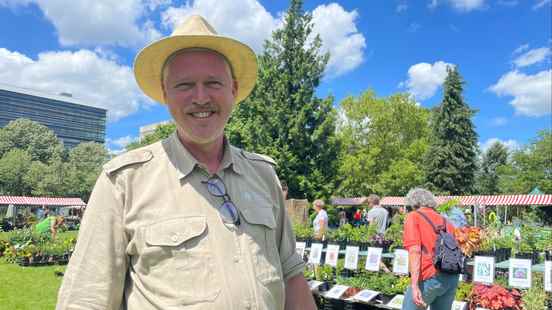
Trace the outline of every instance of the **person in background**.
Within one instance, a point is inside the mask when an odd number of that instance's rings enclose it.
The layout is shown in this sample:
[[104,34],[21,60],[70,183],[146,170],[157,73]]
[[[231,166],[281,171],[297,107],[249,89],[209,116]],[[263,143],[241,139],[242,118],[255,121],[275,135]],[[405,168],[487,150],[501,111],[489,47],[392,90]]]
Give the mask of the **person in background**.
[[370,208],[369,212],[368,210],[367,219],[370,225],[374,223],[377,225],[377,230],[379,234],[384,234],[387,227],[388,215],[388,211],[379,204],[380,200],[379,196],[372,194],[367,198],[367,202]]
[[325,240],[325,234],[327,230],[328,226],[328,217],[327,213],[324,209],[325,205],[323,200],[318,199],[313,202],[314,209],[317,214],[314,220],[313,219],[314,238],[318,240]]
[[287,200],[288,194],[289,189],[286,181],[285,180],[281,180],[281,186],[283,194],[284,200]]
[[45,234],[49,234],[53,240],[54,239],[55,239],[58,231],[60,227],[64,224],[64,217],[62,216],[48,216],[35,225],[35,229],[38,233]]
[[404,310],[424,309],[428,306],[436,310],[451,309],[455,296],[459,278],[458,274],[439,273],[433,265],[434,249],[437,236],[432,226],[421,216],[425,215],[436,225],[445,222],[447,231],[451,232],[455,229],[452,224],[444,219],[435,209],[437,203],[432,193],[422,188],[411,189],[406,198],[406,203],[415,210],[408,214],[404,224],[403,243],[409,254],[409,268],[411,279],[411,284],[406,291],[402,308]]
[[348,223],[347,215],[345,211],[344,210],[340,210],[338,214],[339,222],[339,227],[340,227]]
[[358,208],[357,208],[353,216],[353,224],[355,227],[359,227],[361,223],[362,217],[362,213],[360,209]]

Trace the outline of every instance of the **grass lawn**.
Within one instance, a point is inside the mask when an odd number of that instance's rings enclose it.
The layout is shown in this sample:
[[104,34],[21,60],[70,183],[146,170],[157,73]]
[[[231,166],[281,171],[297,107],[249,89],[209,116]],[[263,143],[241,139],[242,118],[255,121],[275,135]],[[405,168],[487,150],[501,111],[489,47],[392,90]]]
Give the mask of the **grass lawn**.
[[[62,277],[56,276],[54,272],[57,271],[65,272],[65,266],[51,265],[53,266],[29,267],[22,267],[16,264],[7,263],[4,258],[0,258],[0,310],[48,310],[55,309],[55,305],[57,300],[57,293],[62,281]],[[60,234],[64,237],[68,235],[76,235],[77,232],[72,231]],[[0,239],[5,236],[6,233],[0,233]]]

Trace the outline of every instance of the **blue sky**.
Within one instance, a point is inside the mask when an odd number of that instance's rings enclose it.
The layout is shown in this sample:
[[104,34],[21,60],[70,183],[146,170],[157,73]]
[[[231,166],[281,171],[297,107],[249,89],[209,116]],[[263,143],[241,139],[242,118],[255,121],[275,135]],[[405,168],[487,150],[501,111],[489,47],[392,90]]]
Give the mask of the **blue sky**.
[[[538,131],[552,127],[551,0],[403,0],[351,1],[305,1],[304,8],[313,14],[314,30],[323,38],[323,47],[331,56],[324,80],[317,92],[320,97],[334,95],[337,107],[342,99],[350,95],[356,96],[371,88],[379,96],[387,96],[397,92],[409,92],[422,106],[432,107],[442,100],[442,87],[447,65],[457,65],[465,81],[465,99],[478,113],[474,119],[482,149],[497,139],[517,148],[536,137]],[[281,26],[283,13],[288,5],[287,1],[220,0],[171,1],[167,0],[85,0],[73,1],[51,0],[0,0],[0,83],[52,93],[69,92],[86,103],[108,109],[107,146],[112,151],[122,150],[124,145],[138,136],[139,127],[171,118],[165,108],[144,96],[137,87],[132,72],[133,57],[147,43],[170,33],[175,23],[194,12],[205,16],[219,32],[242,40],[259,52],[272,30]]]

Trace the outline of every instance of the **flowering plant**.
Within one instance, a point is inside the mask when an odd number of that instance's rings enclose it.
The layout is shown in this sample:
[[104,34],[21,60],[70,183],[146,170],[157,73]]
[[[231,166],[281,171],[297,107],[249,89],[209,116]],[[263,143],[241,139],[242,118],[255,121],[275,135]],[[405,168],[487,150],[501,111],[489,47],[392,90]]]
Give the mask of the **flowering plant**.
[[483,231],[477,227],[463,227],[455,229],[454,234],[456,240],[464,255],[471,256],[474,251],[478,250],[481,245]]
[[474,286],[470,295],[470,310],[473,310],[477,307],[482,307],[493,310],[511,309],[514,310],[522,310],[522,302],[521,300],[522,296],[518,290],[514,289],[510,291],[499,285],[493,285],[491,286],[480,284]]

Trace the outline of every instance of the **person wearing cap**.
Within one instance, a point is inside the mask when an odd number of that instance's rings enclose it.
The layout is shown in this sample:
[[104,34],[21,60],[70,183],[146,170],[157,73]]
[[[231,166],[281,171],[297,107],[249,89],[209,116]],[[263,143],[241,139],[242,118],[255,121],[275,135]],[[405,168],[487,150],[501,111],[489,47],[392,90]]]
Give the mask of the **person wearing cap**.
[[234,106],[248,96],[255,84],[257,69],[256,55],[248,46],[231,38],[220,36],[201,16],[192,16],[174,30],[173,34],[147,46],[136,57],[134,68],[136,80],[143,92],[154,100],[167,105],[177,127],[176,132],[167,139],[121,155],[106,164],[96,183],[84,216],[75,250],[67,268],[58,296],[57,309],[194,309],[316,309],[311,292],[303,276],[304,263],[295,250],[295,239],[284,205],[282,190],[271,158],[242,150],[231,145],[224,136],[224,130]]

